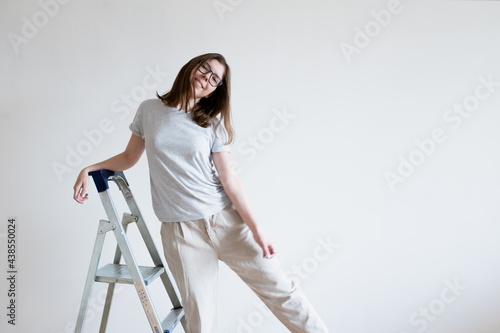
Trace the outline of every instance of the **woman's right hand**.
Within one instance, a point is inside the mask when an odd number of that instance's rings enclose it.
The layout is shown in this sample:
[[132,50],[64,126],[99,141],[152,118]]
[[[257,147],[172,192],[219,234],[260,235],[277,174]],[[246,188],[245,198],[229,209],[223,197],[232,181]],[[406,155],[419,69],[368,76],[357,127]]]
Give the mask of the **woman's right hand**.
[[87,201],[88,197],[87,188],[89,181],[89,177],[87,169],[83,169],[78,176],[74,186],[73,188],[74,190],[74,195],[73,197],[78,203],[83,204],[86,199]]

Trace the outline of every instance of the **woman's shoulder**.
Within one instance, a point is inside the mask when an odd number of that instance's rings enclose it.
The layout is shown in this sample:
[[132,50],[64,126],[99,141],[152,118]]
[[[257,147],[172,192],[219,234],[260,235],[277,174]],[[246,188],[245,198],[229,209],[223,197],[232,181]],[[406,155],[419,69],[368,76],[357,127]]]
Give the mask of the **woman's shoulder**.
[[166,110],[167,111],[175,111],[175,108],[173,108],[164,104],[162,100],[161,100],[157,98],[155,99],[149,99],[145,100],[139,105],[138,110],[139,113],[159,113],[164,114]]
[[157,98],[152,98],[154,99],[148,99],[143,101],[139,106],[139,108],[156,108],[164,106],[162,107],[167,107],[161,100]]
[[224,125],[224,121],[221,121],[220,117],[216,117],[210,120],[212,131],[212,132],[216,137],[225,136],[227,135],[226,130]]
[[213,118],[210,120],[209,121],[211,128],[215,130],[216,126],[217,127],[223,126],[223,122],[221,120],[220,122],[220,117],[218,116],[214,118]]

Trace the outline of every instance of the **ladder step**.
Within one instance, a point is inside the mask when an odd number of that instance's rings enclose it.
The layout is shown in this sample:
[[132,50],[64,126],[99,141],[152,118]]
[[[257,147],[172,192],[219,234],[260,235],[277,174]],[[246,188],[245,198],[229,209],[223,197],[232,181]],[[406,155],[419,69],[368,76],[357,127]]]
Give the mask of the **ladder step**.
[[180,308],[175,308],[171,309],[169,313],[161,323],[163,331],[163,333],[172,333],[174,329],[184,315],[184,310],[181,306]]
[[[98,270],[94,281],[100,282],[113,283],[134,284],[129,273],[127,266],[122,264],[108,264]],[[150,267],[138,266],[140,272],[146,286],[150,284],[153,281],[165,271],[164,267]]]

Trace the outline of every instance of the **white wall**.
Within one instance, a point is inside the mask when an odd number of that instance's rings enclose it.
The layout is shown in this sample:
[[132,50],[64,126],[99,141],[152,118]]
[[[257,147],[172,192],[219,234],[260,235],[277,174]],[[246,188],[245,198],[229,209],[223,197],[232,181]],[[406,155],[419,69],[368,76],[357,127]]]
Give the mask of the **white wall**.
[[[232,154],[257,215],[278,248],[280,262],[300,284],[333,333],[385,332],[494,333],[500,331],[500,301],[498,255],[500,181],[499,166],[500,48],[498,42],[500,4],[493,1],[452,1],[432,2],[403,0],[398,4],[392,1],[212,1],[76,1],[1,1],[1,65],[0,113],[1,153],[1,269],[7,275],[6,220],[13,215],[18,221],[16,326],[7,324],[7,316],[1,315],[0,332],[70,332],[76,318],[98,222],[105,214],[97,194],[92,186],[90,199],[83,207],[72,201],[72,188],[79,169],[123,151],[131,132],[127,129],[141,100],[154,97],[154,91],[167,92],[180,67],[195,55],[207,52],[224,53],[233,71],[233,107],[237,138]],[[279,322],[254,304],[256,298],[234,274],[220,264],[220,332],[286,332]],[[118,293],[109,324],[110,332],[147,332],[148,326],[132,287],[126,286]],[[151,209],[146,158],[126,173],[158,245],[160,226]],[[97,332],[104,285],[96,284],[87,332]],[[161,311],[170,307],[157,282],[151,289]],[[7,279],[0,279],[0,300],[3,314],[9,301]],[[108,262],[114,253],[113,239],[109,236],[101,262]],[[252,140],[266,141],[261,150],[252,147]],[[94,130],[104,125],[106,131],[100,139]],[[395,179],[392,188],[385,176],[390,172]],[[276,121],[277,114],[289,114],[287,120]],[[94,133],[94,143],[89,143],[85,133]],[[377,12],[391,8],[390,18]],[[144,249],[137,249],[138,258],[146,258]],[[54,165],[66,168],[55,173]],[[370,37],[360,35],[366,28]],[[80,155],[69,156],[72,149]],[[485,87],[484,80],[494,81]]]

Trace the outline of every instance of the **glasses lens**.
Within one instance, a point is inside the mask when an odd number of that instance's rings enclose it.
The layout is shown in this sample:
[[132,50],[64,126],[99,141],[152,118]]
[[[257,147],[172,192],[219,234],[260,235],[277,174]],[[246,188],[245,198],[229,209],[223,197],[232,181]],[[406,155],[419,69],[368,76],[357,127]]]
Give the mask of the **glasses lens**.
[[211,70],[211,68],[209,64],[207,63],[205,63],[200,66],[199,71],[204,74],[209,73]]
[[213,74],[210,79],[210,84],[215,87],[216,87],[220,84],[221,80],[216,74]]

